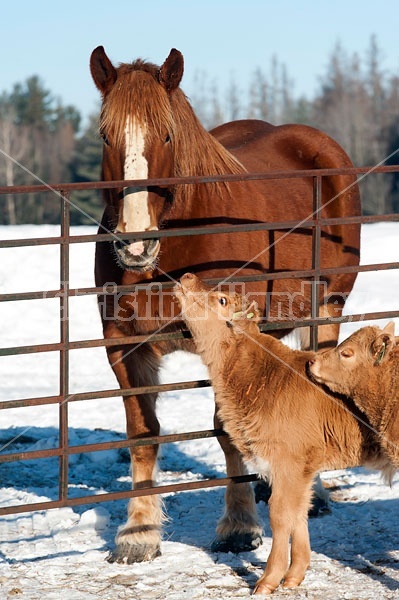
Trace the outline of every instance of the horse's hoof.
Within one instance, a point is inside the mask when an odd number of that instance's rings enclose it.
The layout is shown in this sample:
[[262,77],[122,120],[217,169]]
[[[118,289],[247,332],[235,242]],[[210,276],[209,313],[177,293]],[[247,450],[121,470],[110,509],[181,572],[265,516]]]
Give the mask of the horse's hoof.
[[223,553],[231,552],[235,554],[242,552],[251,551],[259,547],[263,542],[261,536],[255,533],[235,533],[226,538],[216,537],[211,546],[211,552],[225,552]]
[[107,557],[107,561],[111,563],[121,563],[130,564],[138,562],[151,561],[161,555],[160,545],[138,544],[133,545],[125,543],[121,543],[112,551],[111,551]]

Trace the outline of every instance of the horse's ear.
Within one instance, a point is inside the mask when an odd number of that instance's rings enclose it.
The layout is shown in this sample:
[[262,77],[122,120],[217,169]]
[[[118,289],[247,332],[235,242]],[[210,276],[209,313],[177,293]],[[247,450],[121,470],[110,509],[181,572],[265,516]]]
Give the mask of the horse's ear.
[[183,75],[184,69],[184,62],[183,55],[177,50],[173,48],[165,61],[159,71],[159,81],[168,92],[175,90],[179,85]]
[[90,59],[90,69],[92,77],[96,86],[100,91],[104,95],[108,93],[116,81],[117,75],[116,69],[115,69],[105,52],[103,46],[98,46],[92,53]]

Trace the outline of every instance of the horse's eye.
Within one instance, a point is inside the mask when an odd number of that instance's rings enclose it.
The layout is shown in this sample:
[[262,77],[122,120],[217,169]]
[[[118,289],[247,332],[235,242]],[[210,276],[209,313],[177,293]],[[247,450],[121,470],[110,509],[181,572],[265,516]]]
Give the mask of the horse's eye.
[[105,145],[109,146],[110,145],[106,135],[104,132],[100,132],[100,136],[102,139]]
[[171,140],[170,136],[168,135],[170,134],[168,134],[165,139],[165,143],[169,143]]
[[219,298],[219,304],[224,307],[227,305],[227,301],[226,297],[223,296]]

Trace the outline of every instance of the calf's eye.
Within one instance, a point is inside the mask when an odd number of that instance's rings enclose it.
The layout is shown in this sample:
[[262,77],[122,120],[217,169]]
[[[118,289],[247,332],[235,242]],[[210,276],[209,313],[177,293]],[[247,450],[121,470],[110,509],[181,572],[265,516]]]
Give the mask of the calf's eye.
[[219,298],[219,304],[224,307],[227,306],[227,301],[226,297],[221,296],[223,297]]

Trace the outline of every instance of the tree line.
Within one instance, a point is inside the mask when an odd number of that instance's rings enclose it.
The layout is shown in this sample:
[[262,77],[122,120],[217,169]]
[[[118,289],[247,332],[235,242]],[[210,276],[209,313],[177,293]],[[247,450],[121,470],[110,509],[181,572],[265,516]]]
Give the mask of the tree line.
[[[206,72],[197,72],[190,100],[204,127],[211,128],[226,121],[244,118],[257,118],[266,120],[276,125],[291,122],[307,124],[322,129],[341,144],[356,166],[373,166],[379,164],[399,164],[399,73],[386,73],[377,40],[373,35],[365,56],[351,55],[338,43],[330,55],[326,71],[320,78],[317,90],[312,98],[296,97],[293,84],[284,65],[274,57],[267,69],[257,68],[251,76],[248,89],[243,90],[233,78],[226,90],[220,90],[216,81],[209,80]],[[39,76],[34,75],[22,83],[15,84],[10,92],[4,91],[0,96],[0,185],[31,185],[40,181],[52,183],[94,181],[99,180],[102,148],[98,130],[98,114],[92,114],[82,129],[80,111],[74,106],[65,106],[46,89]],[[1,201],[0,224],[35,223],[59,223],[59,207],[52,193],[21,195],[8,195]],[[389,175],[370,174],[360,181],[364,214],[399,213],[399,174]],[[72,194],[72,224],[89,224],[99,219],[102,211],[101,193],[92,190]]]

